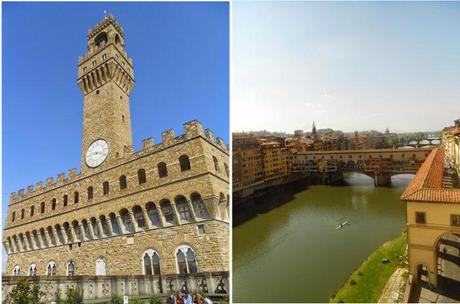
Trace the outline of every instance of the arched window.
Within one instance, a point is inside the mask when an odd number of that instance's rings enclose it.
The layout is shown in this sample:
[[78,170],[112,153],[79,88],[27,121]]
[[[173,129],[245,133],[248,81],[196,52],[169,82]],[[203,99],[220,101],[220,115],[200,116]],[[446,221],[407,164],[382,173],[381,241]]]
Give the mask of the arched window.
[[36,248],[40,248],[41,246],[41,241],[40,241],[38,232],[35,230],[33,230],[32,233],[32,237],[34,241]]
[[24,209],[21,209],[21,219],[24,219],[25,211]]
[[160,260],[159,256],[157,252],[151,249],[149,249],[144,252],[142,260],[144,275],[159,275],[160,273]]
[[46,271],[46,275],[49,276],[56,276],[57,272],[56,267],[56,263],[54,261],[50,261],[47,266]]
[[107,221],[106,217],[103,215],[102,214],[99,218],[99,219],[101,223],[102,231],[104,235],[108,236],[110,235],[109,224]]
[[100,47],[105,45],[107,42],[107,35],[104,31],[97,36],[96,37],[94,41],[95,41],[95,43],[96,47]]
[[112,232],[115,234],[121,234],[121,231],[118,222],[114,213],[110,213],[109,216],[112,227]]
[[88,200],[89,200],[93,199],[94,191],[92,186],[91,186],[87,188],[87,194]]
[[34,263],[29,266],[28,275],[31,276],[36,276],[37,272],[37,267]]
[[96,218],[92,217],[90,220],[89,226],[90,225],[91,225],[93,233],[93,238],[99,238],[101,237],[101,233],[97,224]]
[[144,169],[139,169],[137,173],[138,175],[138,180],[139,184],[142,184],[146,182],[146,173]]
[[161,162],[157,165],[158,169],[158,173],[160,178],[165,177],[168,175],[167,170],[167,168],[166,163],[162,162]]
[[67,264],[67,276],[75,276],[76,270],[75,262],[73,261],[69,261]]
[[134,217],[137,223],[139,228],[145,230],[146,226],[145,220],[143,214],[142,208],[139,206],[134,206],[132,209]]
[[205,205],[202,199],[200,194],[196,193],[194,193],[191,195],[191,199],[193,207],[195,211],[195,215],[200,218],[204,219],[208,219],[209,218],[209,214]]
[[45,211],[45,204],[43,201],[40,205],[40,212],[43,214]]
[[214,155],[213,157],[214,167],[217,172],[220,172],[219,164],[218,160]]
[[51,202],[52,210],[55,210],[56,208],[56,200],[54,197]]
[[227,177],[229,177],[229,168],[227,163],[224,163],[225,172]]
[[165,219],[167,223],[175,225],[174,224],[176,223],[175,219],[175,215],[173,209],[169,200],[165,199],[160,202],[161,210]]
[[79,221],[75,220],[72,223],[72,227],[74,231],[76,239],[76,240],[73,241],[79,241],[79,242],[83,241],[82,237],[82,233],[78,222]]
[[56,235],[53,231],[53,227],[52,229],[51,226],[48,226],[46,229],[45,233],[49,233],[48,234],[50,237],[51,244],[56,245],[57,245]]
[[104,258],[102,257],[100,257],[96,262],[96,275],[99,276],[105,276],[106,274],[106,263]]
[[127,182],[126,177],[127,176],[123,175],[119,177],[119,180],[120,190],[126,189],[127,187]]
[[152,202],[148,202],[146,205],[147,214],[149,218],[152,225],[156,227],[161,227],[161,223],[158,211],[155,204]]
[[193,221],[192,215],[188,204],[185,197],[183,196],[177,196],[175,200],[176,206],[180,216],[181,220],[184,221],[190,222]]
[[196,273],[198,272],[198,270],[195,251],[189,246],[185,245],[180,245],[176,250],[176,255],[178,270],[179,274]]
[[115,37],[115,44],[119,44],[121,42],[118,34],[116,34]]
[[62,244],[64,244],[64,241],[63,232],[59,224],[55,225],[56,234],[57,236],[57,240]]
[[63,225],[63,231],[64,229],[63,233],[66,235],[68,241],[72,243],[72,242],[76,240],[73,240],[69,224],[70,223],[66,222]]
[[121,219],[126,231],[129,233],[135,232],[134,231],[134,229],[130,214],[129,213],[127,209],[122,209],[120,212]]
[[103,183],[103,195],[105,195],[109,194],[109,183],[110,182],[106,181],[104,182]]
[[33,204],[30,208],[30,216],[32,217],[34,214],[34,208]]
[[20,267],[21,266],[18,265],[14,266],[13,270],[13,274],[11,275],[15,276],[19,276],[20,274]]
[[15,220],[15,212],[12,212],[12,222],[16,221]]
[[179,159],[180,167],[181,171],[186,171],[191,169],[190,160],[189,162],[189,157],[187,155],[183,155],[179,157]]
[[63,207],[66,207],[68,203],[68,197],[69,196],[65,195],[63,197]]
[[75,204],[79,202],[79,193],[80,192],[76,191],[74,193],[74,202]]

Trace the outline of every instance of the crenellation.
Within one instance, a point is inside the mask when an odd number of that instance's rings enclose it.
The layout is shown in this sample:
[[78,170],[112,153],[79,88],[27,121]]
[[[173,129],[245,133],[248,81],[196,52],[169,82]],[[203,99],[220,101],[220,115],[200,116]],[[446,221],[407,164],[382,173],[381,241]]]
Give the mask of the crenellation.
[[123,150],[124,155],[123,156],[125,157],[133,154],[134,153],[134,149],[133,145],[127,145],[125,146],[124,147],[124,152]]
[[68,174],[69,180],[73,180],[78,177],[78,173],[76,168],[71,168],[70,170],[69,168]]
[[183,124],[184,129],[186,137],[189,138],[200,135],[203,136],[205,135],[204,129],[201,123],[197,120],[193,120]]
[[42,181],[38,181],[36,184],[36,191],[39,191],[43,189],[43,183]]
[[34,192],[34,186],[32,185],[28,185],[30,186],[27,186],[26,194],[30,194]]
[[53,185],[54,184],[54,180],[53,177],[48,177],[46,180],[46,187],[49,187]]
[[17,198],[17,194],[16,192],[12,192],[11,194],[10,192],[9,201],[12,202],[16,201],[18,197]]
[[152,147],[153,147],[154,143],[153,139],[154,138],[150,137],[149,138],[142,140],[142,150],[145,151]]
[[162,135],[162,142],[166,145],[172,144],[174,140],[175,136],[174,130],[172,128],[161,133]]
[[65,174],[61,172],[61,173],[58,174],[57,179],[57,183],[60,184],[64,182],[65,178]]
[[211,141],[211,142],[215,143],[215,137],[213,131],[209,129],[206,129],[205,131],[206,137],[208,137]]
[[23,188],[18,190],[18,195],[19,197],[23,197],[25,192],[25,191]]
[[222,149],[227,150],[227,145],[226,147],[225,143],[222,138],[218,137],[216,138],[217,140],[218,147],[219,145]]

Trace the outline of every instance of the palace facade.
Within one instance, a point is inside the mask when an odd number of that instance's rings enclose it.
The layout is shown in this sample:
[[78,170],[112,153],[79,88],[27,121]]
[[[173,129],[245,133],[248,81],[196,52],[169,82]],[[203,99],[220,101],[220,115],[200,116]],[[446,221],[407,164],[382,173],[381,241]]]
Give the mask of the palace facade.
[[129,96],[134,84],[133,60],[125,52],[125,34],[113,16],[108,16],[88,32],[88,53],[79,60],[77,82],[83,94],[83,129],[80,173],[75,169],[38,183],[10,195],[6,223],[3,232],[3,244],[8,255],[6,274],[3,278],[4,295],[14,285],[16,276],[28,276],[39,283],[46,296],[51,299],[55,291],[70,286],[83,288],[85,299],[107,298],[112,294],[144,295],[159,292],[197,289],[210,294],[228,294],[229,248],[229,158],[226,144],[195,120],[185,123],[183,135],[175,136],[173,129],[162,132],[162,142],[155,144],[151,138],[144,140],[140,151],[134,151],[132,143],[131,121]]

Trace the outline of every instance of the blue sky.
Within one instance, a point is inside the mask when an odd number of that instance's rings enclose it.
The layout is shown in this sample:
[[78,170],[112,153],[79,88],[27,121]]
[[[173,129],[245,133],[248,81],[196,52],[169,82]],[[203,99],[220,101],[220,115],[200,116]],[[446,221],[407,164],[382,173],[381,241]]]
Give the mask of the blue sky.
[[82,107],[83,97],[76,83],[78,57],[86,53],[86,37],[89,28],[93,27],[104,17],[104,9],[113,14],[125,31],[127,54],[133,58],[136,83],[130,97],[133,140],[138,151],[142,139],[153,137],[155,142],[161,142],[161,132],[172,127],[178,136],[183,133],[182,124],[196,118],[228,144],[229,70],[229,28],[228,3],[145,3],[3,3],[3,86],[2,103],[3,169],[2,208],[4,222],[9,193],[52,177],[71,168],[79,168],[82,130]]
[[318,128],[332,128],[347,131],[376,129],[382,131],[387,127],[393,131],[427,131],[438,130],[453,123],[454,119],[460,118],[460,2],[253,2],[235,1],[233,5],[232,101],[231,114],[232,129],[237,131],[266,129],[291,132],[295,129],[310,130],[314,119]]

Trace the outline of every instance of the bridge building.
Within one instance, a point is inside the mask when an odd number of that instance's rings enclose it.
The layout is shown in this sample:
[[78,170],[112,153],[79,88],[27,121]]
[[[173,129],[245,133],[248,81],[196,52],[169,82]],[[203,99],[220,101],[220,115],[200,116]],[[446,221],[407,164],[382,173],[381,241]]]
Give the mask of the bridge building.
[[84,300],[107,299],[111,294],[142,295],[171,291],[198,290],[211,294],[228,294],[229,248],[229,183],[228,152],[225,144],[197,121],[193,120],[184,124],[184,134],[176,136],[171,129],[162,133],[162,142],[155,144],[151,138],[144,140],[140,151],[133,151],[129,96],[134,84],[133,60],[125,52],[125,34],[113,16],[108,16],[88,32],[88,53],[79,60],[77,82],[83,94],[83,129],[80,173],[75,169],[38,183],[11,194],[3,234],[3,244],[8,256],[3,283],[3,296],[10,291],[18,276],[28,276],[40,285],[48,302],[58,288],[63,291],[70,286],[83,288]]
[[433,148],[424,148],[412,149],[380,149],[358,150],[315,151],[300,152],[293,155],[293,172],[308,175],[320,175],[326,178],[333,177],[332,180],[343,179],[342,173],[346,171],[357,172],[365,174],[373,178],[375,185],[380,186],[390,185],[391,181],[391,176],[399,174],[415,174],[429,154]]

